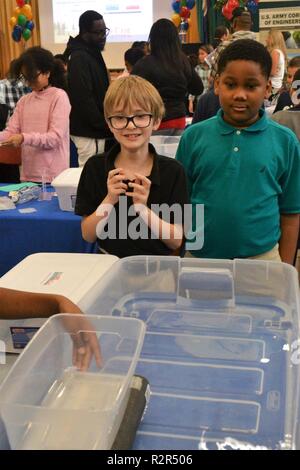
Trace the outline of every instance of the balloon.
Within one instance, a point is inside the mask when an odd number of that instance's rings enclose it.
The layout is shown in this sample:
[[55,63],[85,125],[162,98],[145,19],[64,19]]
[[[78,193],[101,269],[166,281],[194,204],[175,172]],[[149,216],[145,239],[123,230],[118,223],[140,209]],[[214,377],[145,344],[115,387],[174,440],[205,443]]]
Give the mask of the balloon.
[[13,15],[17,17],[21,14],[21,8],[17,7],[14,9]]
[[174,12],[178,14],[180,11],[180,1],[173,1],[172,3],[172,7],[174,11]]
[[256,0],[249,0],[246,5],[251,14],[255,14],[257,12],[258,6]]
[[12,34],[12,38],[15,42],[19,42],[21,40],[22,32],[22,28],[18,25],[16,25],[13,30]]
[[187,31],[189,28],[189,23],[187,22],[183,22],[185,23],[182,23],[181,27],[183,31]]
[[228,0],[227,5],[228,3],[229,10],[233,11],[232,12],[237,8],[240,6],[238,5],[240,5],[238,0]]
[[172,15],[171,19],[173,23],[174,23],[176,27],[180,27],[179,26],[181,22],[181,19],[179,14],[175,14],[173,15]]
[[32,14],[32,10],[30,5],[28,4],[26,4],[26,6],[25,4],[21,10],[21,12],[25,17],[26,15],[27,20],[31,20],[33,16]]
[[25,15],[21,14],[18,17],[18,24],[21,26],[25,26],[25,25],[27,21],[27,19]]
[[19,37],[16,36],[14,30],[11,35],[13,40],[16,42],[19,42],[21,40],[21,36]]
[[182,6],[184,7],[181,7],[180,14],[181,17],[186,19],[189,18],[190,14],[190,12],[189,8],[185,7],[187,6]]
[[17,18],[14,16],[11,17],[9,22],[12,27],[14,27],[17,23]]
[[26,28],[23,31],[22,35],[25,40],[26,41],[30,39],[31,37],[31,30]]
[[26,22],[25,28],[29,29],[31,31],[33,30],[35,25],[33,21],[27,21],[27,24]]
[[26,41],[30,39],[32,35],[32,31],[35,27],[35,23],[32,20],[33,17],[32,10],[30,3],[30,0],[16,0],[17,6],[14,10],[14,15],[10,19],[10,24],[13,28],[12,35],[12,39],[18,43],[22,38]]
[[231,10],[228,4],[228,2],[222,7],[222,11],[221,9],[223,15],[226,19],[231,20],[233,15]]
[[23,30],[23,28],[19,25],[15,25],[14,29],[12,30],[15,32],[19,34],[21,34]]
[[186,3],[186,7],[190,9],[190,10],[194,8],[195,4],[195,0],[187,0]]

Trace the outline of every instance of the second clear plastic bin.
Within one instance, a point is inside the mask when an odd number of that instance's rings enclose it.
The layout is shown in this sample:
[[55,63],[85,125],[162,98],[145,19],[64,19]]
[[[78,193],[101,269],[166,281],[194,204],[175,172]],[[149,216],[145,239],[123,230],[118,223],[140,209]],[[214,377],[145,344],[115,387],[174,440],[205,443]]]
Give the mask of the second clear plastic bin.
[[299,399],[299,320],[300,316],[298,275],[294,268],[284,263],[248,260],[213,260],[185,258],[140,256],[118,260],[106,275],[81,301],[81,307],[90,314],[110,313],[115,317],[134,317],[143,320],[148,327],[136,372],[149,380],[151,395],[145,416],[138,430],[134,448],[141,449],[282,449],[300,448],[300,431],[298,409]]
[[93,326],[101,348],[102,365],[99,369],[94,360],[87,372],[82,372],[73,367],[72,360],[73,343],[66,327],[71,320],[74,324],[75,316],[66,314],[53,317],[46,322],[16,362],[0,388],[0,407],[2,424],[5,428],[10,447],[14,450],[27,449],[41,450],[52,449],[83,449],[87,450],[102,449],[110,449],[120,426],[128,400],[130,385],[144,337],[145,327],[142,321],[134,319],[84,316]]
[[175,158],[177,149],[181,136],[172,136],[154,135],[156,136],[151,136],[150,142],[153,144],[155,148],[157,153],[161,155],[170,157]]

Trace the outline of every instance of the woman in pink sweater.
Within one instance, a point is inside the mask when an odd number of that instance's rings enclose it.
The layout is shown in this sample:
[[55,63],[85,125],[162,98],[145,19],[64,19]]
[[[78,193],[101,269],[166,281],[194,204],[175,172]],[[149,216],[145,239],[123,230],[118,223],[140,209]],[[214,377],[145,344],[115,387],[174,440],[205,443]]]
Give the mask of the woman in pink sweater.
[[69,166],[69,124],[70,104],[67,94],[64,90],[65,86],[65,79],[64,70],[61,62],[55,59],[51,52],[40,47],[32,47],[23,53],[18,60],[18,71],[31,89],[31,93],[20,99],[11,118],[5,130],[0,133],[0,146],[22,146],[22,162],[21,181],[45,182],[50,183],[55,177]]

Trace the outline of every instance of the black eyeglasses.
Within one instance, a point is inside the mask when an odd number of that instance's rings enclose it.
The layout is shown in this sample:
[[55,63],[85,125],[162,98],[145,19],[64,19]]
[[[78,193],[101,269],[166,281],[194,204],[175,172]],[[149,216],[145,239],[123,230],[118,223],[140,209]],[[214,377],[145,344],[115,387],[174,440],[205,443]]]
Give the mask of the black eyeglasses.
[[110,29],[109,28],[105,28],[105,29],[97,31],[89,31],[90,34],[96,35],[102,37],[107,37],[109,35],[110,31]]
[[23,81],[24,82],[32,82],[36,80],[43,72],[38,72],[35,76],[29,77],[28,77],[21,73],[19,76],[19,80]]
[[127,116],[123,116],[119,115],[107,117],[112,127],[113,128],[117,130],[121,130],[126,128],[128,126],[129,122],[132,122],[136,128],[147,128],[150,124],[152,118],[152,114],[138,114],[140,115]]

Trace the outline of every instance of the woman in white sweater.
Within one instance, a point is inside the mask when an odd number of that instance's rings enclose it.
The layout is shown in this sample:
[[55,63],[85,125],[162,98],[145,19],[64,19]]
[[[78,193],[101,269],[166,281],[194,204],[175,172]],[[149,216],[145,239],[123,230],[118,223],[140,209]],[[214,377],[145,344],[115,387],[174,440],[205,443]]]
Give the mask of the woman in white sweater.
[[269,32],[266,40],[267,48],[271,56],[272,60],[271,78],[273,95],[275,94],[281,89],[286,68],[287,56],[286,52],[286,48],[284,38],[280,31],[271,29]]

